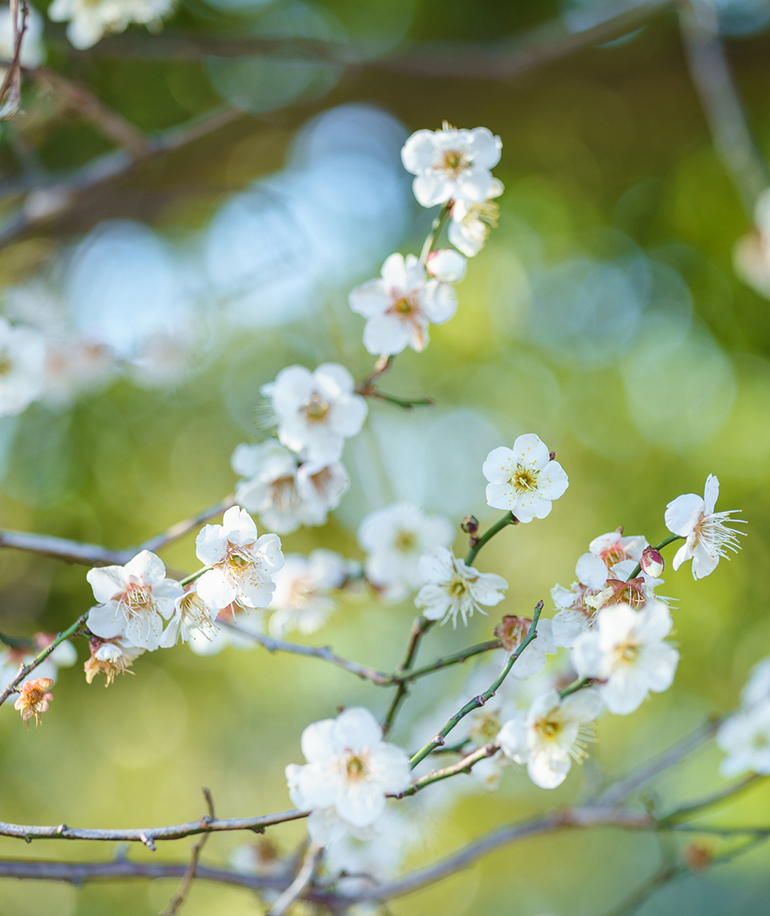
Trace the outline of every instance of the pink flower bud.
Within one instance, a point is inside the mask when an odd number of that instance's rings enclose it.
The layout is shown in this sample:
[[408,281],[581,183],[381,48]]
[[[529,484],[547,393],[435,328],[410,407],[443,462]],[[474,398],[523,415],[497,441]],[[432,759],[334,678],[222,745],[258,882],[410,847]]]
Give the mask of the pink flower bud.
[[644,573],[653,578],[659,578],[663,572],[665,567],[665,562],[660,552],[652,547],[647,547],[643,552],[640,561],[641,568]]

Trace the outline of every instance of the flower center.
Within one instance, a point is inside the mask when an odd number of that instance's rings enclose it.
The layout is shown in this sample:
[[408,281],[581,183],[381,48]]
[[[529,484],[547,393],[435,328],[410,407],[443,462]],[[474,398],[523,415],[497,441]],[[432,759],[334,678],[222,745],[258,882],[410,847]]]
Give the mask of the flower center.
[[537,490],[537,485],[538,473],[533,469],[518,465],[512,475],[510,481],[516,491],[520,493]]
[[450,584],[448,590],[451,595],[456,598],[462,597],[467,592],[467,586],[464,580],[457,576]]
[[618,647],[617,652],[619,660],[629,663],[634,662],[638,657],[640,649],[639,645],[634,643],[628,642]]
[[330,404],[325,400],[315,391],[302,407],[302,411],[309,422],[319,422],[324,421],[330,409]]
[[394,548],[398,551],[404,553],[408,553],[414,550],[417,545],[417,539],[414,532],[406,530],[400,530],[396,535],[394,542]]
[[470,166],[471,161],[465,151],[461,150],[448,149],[443,152],[438,167],[439,170],[454,178]]
[[348,777],[352,780],[358,780],[363,774],[365,770],[365,765],[363,760],[356,756],[352,756],[347,759],[346,768]]
[[482,746],[494,741],[500,731],[502,724],[498,713],[490,710],[485,710],[477,715],[470,733],[473,740],[478,746]]
[[402,315],[409,315],[413,310],[413,306],[407,297],[403,297],[394,302],[393,308],[396,312]]
[[155,612],[155,603],[151,586],[135,582],[131,582],[118,599],[118,603],[122,605],[128,616],[134,616],[142,613]]
[[301,500],[297,491],[295,480],[293,476],[286,476],[274,479],[269,488],[270,502],[278,511],[283,512],[291,511],[298,506]]
[[5,353],[0,354],[0,376],[4,376],[8,374],[13,369],[13,364],[6,352]]

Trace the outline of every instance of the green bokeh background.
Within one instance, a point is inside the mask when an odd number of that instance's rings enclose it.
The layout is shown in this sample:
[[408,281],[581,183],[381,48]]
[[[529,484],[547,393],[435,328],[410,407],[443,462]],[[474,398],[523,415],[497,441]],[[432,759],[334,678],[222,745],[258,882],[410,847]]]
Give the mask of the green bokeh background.
[[[749,535],[739,556],[696,584],[687,569],[667,572],[664,593],[676,597],[676,637],[682,656],[674,687],[628,717],[603,717],[591,765],[554,792],[535,791],[524,775],[507,771],[500,792],[467,796],[435,828],[408,864],[426,863],[490,829],[581,798],[590,779],[624,773],[699,724],[708,713],[734,707],[750,665],[770,652],[767,592],[770,449],[770,315],[768,303],[735,279],[731,248],[749,223],[713,145],[684,61],[674,18],[662,14],[630,42],[586,50],[510,80],[435,77],[353,68],[324,96],[257,117],[248,117],[95,193],[65,222],[17,241],[0,252],[0,280],[5,286],[31,276],[59,247],[108,217],[142,219],[170,237],[204,224],[227,194],[280,167],[295,133],[313,114],[345,103],[366,101],[391,112],[411,130],[448,121],[464,126],[487,125],[503,138],[501,220],[486,250],[469,265],[455,320],[434,330],[428,351],[399,355],[386,390],[475,409],[491,419],[508,445],[519,432],[537,431],[569,472],[571,486],[547,520],[506,531],[483,551],[480,567],[504,575],[511,585],[503,613],[524,613],[556,583],[570,584],[575,561],[593,536],[621,525],[656,542],[664,536],[663,507],[680,492],[700,491],[709,471],[720,476],[722,508],[743,507]],[[60,673],[55,701],[41,728],[26,730],[9,707],[0,716],[0,816],[8,821],[92,826],[151,825],[196,819],[203,812],[202,785],[211,789],[220,816],[256,814],[289,807],[283,766],[299,759],[302,727],[356,702],[382,713],[389,693],[315,661],[231,650],[207,659],[180,648],[145,656],[109,690],[86,684],[79,665]],[[123,382],[59,415],[33,405],[18,422],[0,494],[3,527],[49,533],[122,548],[223,497],[235,484],[228,458],[248,435],[223,404],[225,387],[245,403],[286,364],[341,360],[360,378],[372,364],[360,343],[361,321],[348,313],[343,288],[318,307],[318,326],[331,319],[344,346],[336,349],[331,334],[310,334],[307,323],[240,334],[194,378],[171,393],[147,391]],[[636,396],[626,394],[637,342],[597,366],[543,344],[533,337],[528,248],[536,238],[548,265],[586,254],[605,257],[609,226],[682,274],[692,294],[695,334],[704,334],[725,357],[728,383],[698,407],[704,384],[697,360],[671,361],[639,377]],[[532,916],[604,914],[654,871],[662,851],[655,836],[602,829],[531,839],[496,853],[440,885],[391,904],[396,916],[438,913]],[[164,128],[218,103],[203,63],[70,57],[53,47],[50,58],[145,130]],[[547,19],[557,11],[551,3],[417,2],[411,21],[387,3],[327,4],[354,35],[486,41]],[[63,628],[89,606],[85,569],[13,552],[0,552],[0,630],[16,635]],[[162,910],[176,881],[118,883],[72,887],[0,881],[1,916],[143,914]],[[642,914],[767,913],[769,853],[762,848],[724,869],[681,879],[645,904]],[[385,670],[398,664],[414,607],[381,607],[369,600],[345,605],[313,641]],[[759,145],[770,153],[770,36],[759,34],[730,42],[730,54]],[[91,129],[66,119],[42,127],[33,137],[48,168],[76,167],[106,147]],[[663,807],[721,787],[718,751],[709,746],[649,787]],[[262,913],[251,892],[197,882],[184,907],[188,915]],[[41,841],[31,846],[0,840],[0,855],[96,860],[113,854],[102,846]],[[360,557],[353,532],[332,518],[328,526],[285,537],[285,550],[305,552],[320,544]],[[712,817],[723,823],[770,823],[770,795],[763,784]],[[430,633],[424,658],[490,637],[491,617],[474,619],[467,631]],[[214,33],[238,22],[197,2],[189,2],[173,26]],[[195,563],[192,535],[162,553],[168,566],[189,571]],[[439,673],[429,684],[442,702],[460,690],[465,671]],[[206,847],[207,862],[222,863],[240,837],[219,834]],[[286,850],[301,838],[303,825],[290,823],[270,834]],[[189,840],[162,846],[154,857],[187,861]],[[419,213],[401,250],[415,249],[427,223]],[[448,455],[474,447],[459,435],[443,445]],[[468,503],[465,511],[494,518],[484,506]],[[2,154],[8,175],[17,168],[6,146]],[[153,858],[145,848],[130,849],[134,860]],[[393,739],[407,742],[406,718]],[[427,681],[414,702],[427,703]],[[376,418],[393,409],[373,403]]]

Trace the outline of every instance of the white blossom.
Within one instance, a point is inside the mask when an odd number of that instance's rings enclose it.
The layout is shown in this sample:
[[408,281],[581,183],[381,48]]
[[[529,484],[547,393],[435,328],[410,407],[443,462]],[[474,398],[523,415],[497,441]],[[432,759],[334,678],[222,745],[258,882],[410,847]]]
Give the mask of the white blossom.
[[[511,676],[524,681],[540,673],[547,665],[547,656],[557,652],[558,644],[554,636],[554,630],[552,620],[542,617],[538,622],[535,638],[524,648],[511,669]],[[510,655],[514,654],[529,633],[533,621],[529,618],[505,616],[501,625],[495,628],[495,634],[500,639],[504,649]]]
[[741,695],[741,702],[744,708],[748,709],[766,699],[770,699],[770,656],[755,664],[752,668]]
[[370,582],[381,590],[384,599],[390,601],[401,601],[410,591],[419,587],[418,563],[422,555],[436,548],[449,546],[454,539],[454,528],[450,521],[441,515],[430,515],[418,508],[407,503],[398,503],[368,514],[361,523],[358,530],[358,540],[361,547],[368,555],[365,564],[365,573]]
[[442,620],[445,624],[450,618],[456,628],[458,614],[462,617],[463,623],[467,625],[467,618],[477,611],[485,613],[480,606],[494,606],[504,599],[508,585],[505,579],[495,574],[479,572],[454,556],[451,550],[443,546],[421,557],[418,566],[418,576],[422,584],[414,602],[428,620]]
[[457,303],[455,290],[450,284],[439,279],[429,278],[425,267],[420,260],[411,254],[405,258],[397,253],[388,257],[382,266],[381,277],[370,280],[350,292],[349,301],[352,310],[366,318],[363,341],[368,352],[377,355],[392,355],[401,352],[408,346],[418,352],[424,350],[429,341],[428,325],[445,323],[455,315]]
[[217,628],[214,622],[218,611],[209,605],[199,596],[197,583],[192,583],[183,594],[177,597],[174,604],[174,613],[167,626],[161,642],[162,647],[173,647],[178,641],[187,642],[196,634],[208,639],[213,639]]
[[563,495],[568,486],[568,477],[559,463],[551,459],[548,448],[534,433],[517,437],[512,448],[500,447],[490,452],[483,466],[483,474],[489,482],[486,489],[487,504],[495,508],[510,510],[520,522],[529,522],[534,518],[545,518],[551,511],[552,501]]
[[444,122],[442,129],[437,131],[419,130],[409,137],[401,151],[402,161],[406,170],[416,176],[413,182],[413,190],[416,198],[423,207],[430,207],[453,200],[484,201],[490,196],[493,178],[490,170],[499,162],[502,143],[499,137],[493,135],[487,128],[457,129]]
[[770,298],[770,187],[759,195],[756,202],[754,215],[755,227],[752,232],[738,240],[733,250],[733,262],[736,275],[763,297]]
[[727,550],[737,552],[739,546],[737,534],[743,534],[727,527],[726,522],[738,522],[730,516],[738,510],[714,512],[719,492],[719,480],[713,475],[708,475],[703,498],[691,493],[680,496],[668,504],[665,515],[665,524],[672,533],[685,538],[685,544],[677,551],[672,564],[675,571],[687,560],[692,559],[692,572],[695,579],[702,578],[714,571],[721,557],[727,557]]
[[594,628],[578,637],[572,650],[572,660],[578,676],[599,679],[597,688],[610,712],[624,715],[635,711],[647,697],[649,691],[662,692],[671,687],[679,658],[679,652],[665,641],[673,625],[667,606],[660,601],[650,601],[638,612],[626,603],[608,607],[599,612]]
[[152,30],[156,30],[160,27],[162,18],[169,14],[174,4],[173,0],[54,0],[48,10],[49,18],[54,21],[68,21],[67,36],[75,48],[82,49],[91,47],[106,34],[121,32],[132,22],[146,25]]
[[751,772],[763,775],[770,775],[770,698],[766,698],[745,710],[739,711],[722,724],[715,735],[718,747],[727,754],[720,766],[720,773],[726,777],[733,777],[745,772]]
[[484,246],[489,236],[491,229],[496,227],[499,215],[499,205],[492,199],[501,195],[504,190],[503,183],[493,177],[486,200],[479,202],[457,200],[452,206],[450,213],[451,219],[448,229],[449,241],[467,257],[474,257]]
[[92,636],[90,640],[91,655],[84,665],[86,680],[90,684],[99,672],[105,676],[105,686],[109,686],[118,674],[126,673],[137,658],[147,650],[143,648],[135,646],[125,637],[116,637],[109,639],[104,639]]
[[347,830],[333,840],[325,851],[324,860],[327,870],[335,880],[335,886],[338,892],[351,896],[392,877],[406,858],[413,835],[412,827],[405,817],[391,808],[386,808],[374,823],[361,830]]
[[339,554],[330,550],[318,548],[307,557],[296,554],[286,555],[284,566],[274,576],[276,588],[269,608],[276,609],[269,620],[270,633],[280,637],[295,629],[304,634],[314,633],[324,624],[338,605],[332,593],[345,582],[350,568],[348,562]]
[[14,415],[22,412],[34,401],[41,397],[45,388],[45,340],[38,331],[22,326],[13,326],[4,318],[0,316],[0,416]]
[[89,611],[88,628],[92,633],[105,639],[124,637],[137,647],[154,650],[160,646],[163,634],[163,620],[172,617],[175,601],[184,591],[179,582],[165,577],[165,566],[158,556],[144,549],[124,566],[117,565],[91,569],[86,578],[91,585],[98,605]]
[[596,690],[585,689],[562,699],[557,691],[550,691],[535,699],[527,713],[519,713],[503,725],[498,738],[504,754],[516,763],[525,764],[531,780],[540,787],[546,789],[556,788],[564,781],[574,760],[580,762],[587,757],[586,744],[593,740],[593,730],[588,726],[600,712],[603,701]]
[[223,525],[205,525],[196,538],[196,555],[201,562],[212,568],[201,576],[197,583],[197,592],[203,603],[217,610],[224,608],[234,602],[242,608],[263,608],[269,604],[275,587],[272,575],[282,567],[284,562],[280,539],[274,534],[258,535],[255,523],[244,509],[234,506],[224,512]]
[[302,525],[315,526],[326,524],[328,512],[336,507],[349,484],[348,475],[340,462],[305,462],[300,464],[295,454],[277,442],[269,441],[258,445],[241,444],[234,451],[231,462],[234,471],[244,478],[236,486],[236,501],[250,512],[257,513],[266,527],[279,534],[290,534]]
[[321,365],[313,372],[302,366],[296,365],[283,369],[272,383],[263,386],[261,392],[270,402],[278,421],[278,436],[281,443],[304,457],[306,461],[334,463],[341,457],[345,439],[357,435],[365,421],[368,409],[365,399],[354,392],[355,384],[354,379],[347,369],[338,364],[328,363]]
[[447,283],[457,283],[462,281],[466,275],[467,263],[465,257],[457,251],[447,248],[430,251],[426,261],[426,268],[429,275],[438,280]]
[[[212,623],[211,629],[192,628],[187,643],[194,654],[205,657],[217,654],[226,648],[231,647],[241,650],[252,650],[259,644],[247,634],[262,635],[265,629],[263,614],[238,613],[241,609],[238,605],[232,604],[219,611]],[[231,624],[235,624],[239,630],[231,629]]]
[[285,770],[293,803],[301,809],[311,811],[308,827],[312,839],[320,845],[327,845],[330,839],[329,825],[335,818],[355,829],[371,826],[385,810],[386,795],[403,791],[410,783],[409,757],[405,751],[395,745],[383,741],[382,729],[370,711],[360,707],[347,708],[336,718],[319,721],[307,727],[303,732],[301,746],[307,763],[303,766],[291,764]]

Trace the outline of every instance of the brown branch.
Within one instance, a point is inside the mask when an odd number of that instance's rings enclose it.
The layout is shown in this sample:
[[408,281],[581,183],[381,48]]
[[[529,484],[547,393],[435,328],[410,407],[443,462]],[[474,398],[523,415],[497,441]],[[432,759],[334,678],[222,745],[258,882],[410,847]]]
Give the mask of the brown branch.
[[314,876],[323,854],[323,847],[311,842],[306,852],[300,869],[292,882],[274,903],[268,912],[266,916],[284,916],[295,902],[302,896],[308,886],[312,883]]
[[[204,834],[193,847],[189,864],[178,889],[176,893],[168,905],[159,916],[174,916],[183,902],[196,875],[201,852],[211,834]],[[203,792],[207,804],[210,820],[216,819],[212,796],[208,789],[204,787]]]
[[751,774],[738,783],[688,804],[678,807],[663,818],[665,823],[680,821],[692,814],[701,814],[707,809],[717,806],[723,801],[732,798],[767,778],[765,775]]
[[128,551],[115,551],[96,545],[52,536],[0,529],[0,548],[10,548],[58,559],[71,563],[92,566],[122,565],[135,554]]
[[[5,120],[11,119],[19,112],[21,103],[21,53],[23,38],[27,28],[28,8],[26,0],[22,0],[21,10],[19,0],[10,0],[10,14],[12,26],[13,46],[13,55],[0,86],[0,106],[8,99],[8,110],[0,115],[0,119]],[[21,25],[19,25],[19,15],[21,11]]]
[[64,824],[56,826],[29,826],[0,822],[0,835],[22,839],[30,842],[34,839],[51,839],[140,842],[154,851],[156,841],[177,840],[188,836],[218,832],[247,830],[260,833],[270,826],[307,817],[308,813],[293,809],[275,814],[254,817],[223,819],[205,817],[200,820],[176,825],[148,828],[116,829],[71,828]]
[[135,549],[136,551],[145,550],[156,552],[170,543],[177,540],[204,523],[224,512],[235,504],[235,497],[233,493],[211,506],[171,526],[164,531],[143,542]]

